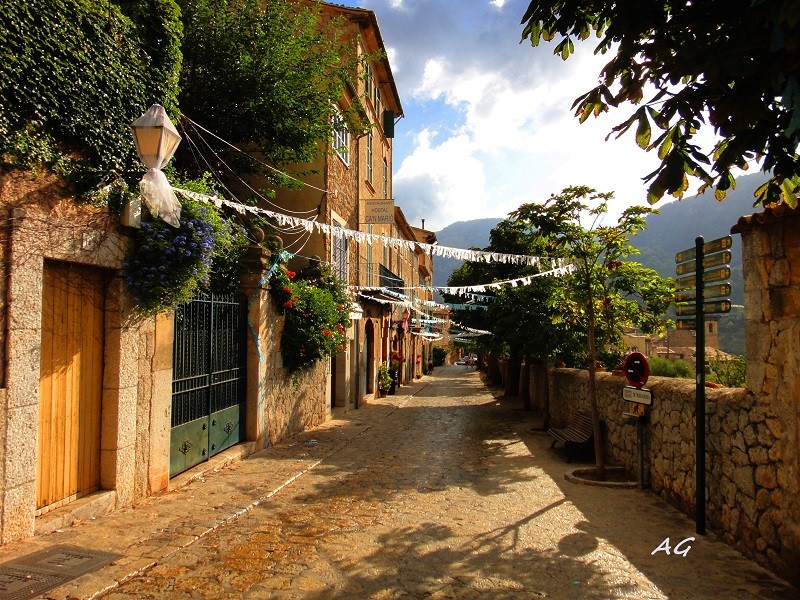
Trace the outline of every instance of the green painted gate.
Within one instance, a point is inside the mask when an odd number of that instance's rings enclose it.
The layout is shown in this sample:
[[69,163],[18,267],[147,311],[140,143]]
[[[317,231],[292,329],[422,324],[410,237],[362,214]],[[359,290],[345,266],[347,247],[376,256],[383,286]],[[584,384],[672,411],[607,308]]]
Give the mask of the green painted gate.
[[244,439],[244,421],[246,381],[246,328],[247,310],[246,301],[235,294],[209,294],[194,297],[191,301],[175,309],[174,322],[173,367],[170,462],[170,476],[175,475],[201,462]]

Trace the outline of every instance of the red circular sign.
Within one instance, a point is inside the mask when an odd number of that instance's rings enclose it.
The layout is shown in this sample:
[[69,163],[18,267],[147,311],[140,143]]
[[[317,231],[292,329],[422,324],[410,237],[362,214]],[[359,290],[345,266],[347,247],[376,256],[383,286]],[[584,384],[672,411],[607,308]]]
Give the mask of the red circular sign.
[[640,387],[644,386],[648,379],[649,375],[649,365],[646,357],[642,354],[638,352],[634,352],[629,354],[625,361],[624,366],[626,378],[630,385],[636,387]]

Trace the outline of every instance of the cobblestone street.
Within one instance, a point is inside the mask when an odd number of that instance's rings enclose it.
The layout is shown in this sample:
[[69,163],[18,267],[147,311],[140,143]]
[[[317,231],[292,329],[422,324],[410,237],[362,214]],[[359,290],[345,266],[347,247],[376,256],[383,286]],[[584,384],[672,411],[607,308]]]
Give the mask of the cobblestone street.
[[[107,596],[109,600],[131,597],[167,598],[224,597],[240,594],[245,598],[292,597],[361,597],[656,598],[719,597],[761,598],[770,597],[769,579],[755,569],[741,569],[745,561],[717,541],[695,542],[687,555],[649,554],[668,536],[676,543],[692,534],[691,523],[651,496],[635,490],[587,489],[566,482],[560,474],[568,468],[548,446],[549,438],[533,431],[525,413],[512,403],[495,400],[480,383],[478,372],[462,367],[450,367],[392,412],[275,496],[235,522],[220,529]],[[327,442],[323,434],[307,447],[324,449]],[[705,566],[713,567],[716,577],[698,577]],[[773,597],[785,597],[775,585]]]
[[[534,430],[538,422],[515,401],[494,397],[473,368],[452,365],[408,387],[414,395],[391,396],[334,419],[321,427],[216,472],[125,513],[116,513],[44,538],[123,553],[129,565],[140,564],[139,574],[128,577],[119,569],[86,576],[47,595],[53,598],[90,597],[102,591],[107,600],[135,598],[661,598],[800,598],[797,590],[746,559],[711,535],[684,544],[685,556],[654,551],[668,537],[672,546],[694,535],[694,523],[648,492],[580,485],[565,481],[564,473],[571,469],[560,452],[550,449],[550,436]],[[149,536],[135,543],[124,539],[134,527],[148,529]],[[237,510],[231,497],[237,494],[257,501]],[[267,480],[281,472],[285,483],[273,487]],[[217,525],[208,526],[209,511],[217,512]]]

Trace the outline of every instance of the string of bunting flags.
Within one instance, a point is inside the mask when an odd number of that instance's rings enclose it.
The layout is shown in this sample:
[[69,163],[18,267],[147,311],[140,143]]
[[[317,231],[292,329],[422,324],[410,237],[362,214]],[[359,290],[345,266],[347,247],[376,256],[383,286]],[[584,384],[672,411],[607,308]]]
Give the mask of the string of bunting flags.
[[373,234],[330,225],[316,221],[287,215],[265,209],[227,200],[223,198],[173,187],[174,191],[194,199],[211,203],[218,207],[225,206],[242,215],[251,214],[275,219],[279,226],[301,228],[310,233],[318,232],[335,238],[342,237],[360,244],[366,243],[370,245],[378,243],[397,249],[413,250],[416,246],[436,256],[476,262],[493,262],[541,267],[550,267],[551,271],[567,267],[566,262],[560,259],[474,250],[461,249]]
[[[485,300],[492,297],[478,294],[485,291],[499,289],[507,285],[514,287],[530,285],[535,278],[547,276],[561,276],[571,273],[574,269],[574,265],[570,264],[564,259],[548,259],[541,260],[551,260],[555,266],[547,271],[523,277],[484,284],[467,286],[452,286],[448,287],[434,286],[417,286],[395,287],[391,289],[420,289],[428,291],[438,291],[443,294],[471,297],[474,300]],[[359,286],[358,289],[362,291],[387,291],[385,286]]]

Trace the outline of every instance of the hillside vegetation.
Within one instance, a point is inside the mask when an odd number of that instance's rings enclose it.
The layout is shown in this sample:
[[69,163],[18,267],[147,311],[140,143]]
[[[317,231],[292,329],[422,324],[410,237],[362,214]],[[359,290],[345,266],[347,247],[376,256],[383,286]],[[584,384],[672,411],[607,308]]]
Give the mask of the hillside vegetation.
[[[706,242],[730,234],[731,228],[741,216],[758,212],[753,207],[755,190],[766,180],[766,175],[761,172],[737,178],[737,188],[729,192],[725,200],[719,203],[711,193],[657,205],[660,214],[647,215],[647,229],[632,239],[632,243],[640,252],[638,259],[642,264],[659,272],[662,276],[675,277],[675,253],[694,247],[696,237],[703,236]],[[503,219],[499,218],[455,222],[436,233],[441,245],[461,248],[484,247],[489,244],[489,232]],[[744,319],[742,308],[734,308],[730,314],[721,316],[719,325],[721,349],[732,354],[744,354]],[[732,235],[733,242],[731,266],[732,304],[743,305],[743,287],[741,237]],[[434,286],[444,286],[453,270],[463,262],[455,259],[436,258],[434,265]]]

